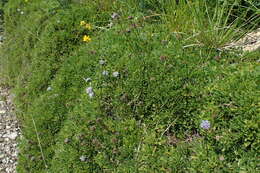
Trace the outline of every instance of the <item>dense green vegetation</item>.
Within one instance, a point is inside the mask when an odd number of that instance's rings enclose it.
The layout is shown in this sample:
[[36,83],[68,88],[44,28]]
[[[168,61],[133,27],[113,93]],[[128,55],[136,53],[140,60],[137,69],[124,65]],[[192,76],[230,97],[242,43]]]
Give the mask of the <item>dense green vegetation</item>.
[[[222,47],[234,38],[238,38],[258,25],[259,4],[247,0],[247,7],[241,6],[242,0],[235,4],[229,1],[213,1],[209,4],[202,0],[192,1],[130,0],[58,0],[11,0],[3,7],[5,15],[5,41],[0,51],[1,84],[10,86],[15,94],[16,112],[22,126],[23,136],[21,140],[18,169],[18,173],[59,172],[121,172],[256,172],[258,167],[259,147],[260,81],[259,51],[242,54],[238,51],[225,51]],[[210,121],[210,129],[202,129],[201,124],[202,120]]]

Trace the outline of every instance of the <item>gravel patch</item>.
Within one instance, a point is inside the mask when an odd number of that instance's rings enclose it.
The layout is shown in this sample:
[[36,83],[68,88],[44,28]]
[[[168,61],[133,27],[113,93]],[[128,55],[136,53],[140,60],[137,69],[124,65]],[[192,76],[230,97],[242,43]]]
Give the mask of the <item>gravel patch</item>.
[[0,173],[16,173],[16,169],[18,152],[18,142],[21,135],[21,133],[18,121],[14,113],[14,107],[12,103],[12,101],[14,96],[7,91],[9,90],[0,86]]
[[[16,168],[18,157],[18,143],[19,139],[21,136],[21,132],[18,121],[15,115],[14,110],[14,105],[12,104],[14,96],[14,95],[10,94],[8,88],[2,87],[0,84],[0,173],[17,173]],[[0,49],[4,40],[3,28],[2,24],[3,24],[2,18],[3,16],[2,12],[0,12]],[[1,65],[0,68],[1,70]]]
[[241,49],[245,52],[260,51],[260,28],[259,28],[254,31],[246,34],[243,38],[239,39],[238,41],[229,43],[228,45],[223,48],[228,49]]

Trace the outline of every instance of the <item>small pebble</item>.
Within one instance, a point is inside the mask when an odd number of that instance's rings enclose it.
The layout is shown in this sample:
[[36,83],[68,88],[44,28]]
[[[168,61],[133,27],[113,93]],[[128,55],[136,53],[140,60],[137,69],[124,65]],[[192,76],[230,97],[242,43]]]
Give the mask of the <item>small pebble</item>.
[[0,110],[0,114],[3,114],[7,112],[4,110]]
[[13,140],[17,138],[16,137],[19,135],[15,132],[14,132],[9,135],[8,136],[9,138]]

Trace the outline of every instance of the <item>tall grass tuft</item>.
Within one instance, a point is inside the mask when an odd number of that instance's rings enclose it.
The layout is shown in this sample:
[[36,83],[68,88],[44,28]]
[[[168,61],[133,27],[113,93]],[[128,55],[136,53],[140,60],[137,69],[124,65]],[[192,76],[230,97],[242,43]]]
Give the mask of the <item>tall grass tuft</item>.
[[[252,13],[252,9],[249,16],[249,11],[250,7],[247,7],[237,4],[237,1],[231,2],[227,0],[221,1],[213,1],[209,2],[205,0],[192,1],[180,0],[178,4],[174,1],[170,1],[165,4],[166,13],[164,19],[172,32],[181,34],[186,36],[186,40],[190,42],[194,45],[204,46],[212,48],[220,48],[230,41],[234,39],[238,39],[250,30],[255,29],[260,20],[257,8]],[[237,7],[241,8],[240,12],[237,17],[234,12]]]

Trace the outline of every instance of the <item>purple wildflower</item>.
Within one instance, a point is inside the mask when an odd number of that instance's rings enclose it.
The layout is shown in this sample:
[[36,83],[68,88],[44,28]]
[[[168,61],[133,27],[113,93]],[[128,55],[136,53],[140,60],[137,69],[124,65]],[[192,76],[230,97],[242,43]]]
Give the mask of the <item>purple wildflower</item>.
[[202,120],[200,126],[202,128],[206,130],[208,130],[210,127],[210,122],[207,120]]

